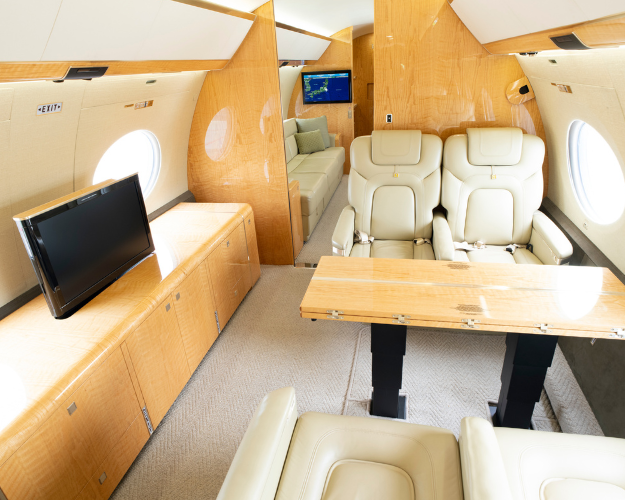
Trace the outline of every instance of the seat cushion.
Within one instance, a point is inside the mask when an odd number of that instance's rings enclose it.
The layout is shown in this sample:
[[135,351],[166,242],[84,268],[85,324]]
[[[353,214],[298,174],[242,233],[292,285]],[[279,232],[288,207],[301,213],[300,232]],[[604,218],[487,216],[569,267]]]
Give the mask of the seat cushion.
[[340,460],[333,465],[328,475],[321,500],[377,500],[385,498],[396,500],[414,500],[414,486],[410,477],[406,472],[397,467],[379,463],[354,460]]
[[622,500],[625,495],[625,440],[616,438],[555,433],[502,428],[494,429],[512,495],[513,500],[583,500],[598,499]]
[[[424,500],[462,500],[462,489],[458,445],[454,436],[449,430],[383,419],[331,415],[316,413],[306,413],[299,418],[292,440],[276,497],[277,500],[361,499],[390,498],[401,500],[405,498]],[[368,485],[374,488],[372,479],[377,478],[391,490],[372,497],[373,490],[368,491]],[[413,497],[407,495],[406,490],[411,488]]]
[[526,264],[542,265],[542,262],[532,253],[528,250],[523,248],[517,248],[514,254],[505,250],[504,246],[487,246],[487,248],[480,250],[475,250],[466,252],[462,250],[457,250],[453,259],[456,261],[484,262],[493,263]]
[[288,175],[289,182],[292,180],[298,180],[300,184],[300,190],[302,213],[304,215],[309,215],[313,214],[319,205],[323,206],[323,201],[324,197],[328,191],[327,175],[319,173],[305,173],[293,172]]

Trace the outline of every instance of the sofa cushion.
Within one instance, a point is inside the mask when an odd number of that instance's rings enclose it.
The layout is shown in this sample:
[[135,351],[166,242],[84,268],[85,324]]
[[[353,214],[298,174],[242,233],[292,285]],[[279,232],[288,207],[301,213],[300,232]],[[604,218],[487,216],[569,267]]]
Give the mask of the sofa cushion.
[[[304,413],[297,422],[275,500],[312,500],[340,498],[328,494],[347,490],[346,480],[352,483],[351,496],[340,496],[341,500],[347,499],[396,498],[400,500],[406,498],[422,500],[462,500],[462,490],[458,444],[452,432],[444,429],[383,419],[333,415],[317,413]],[[392,489],[374,497],[364,490],[366,472],[377,477]],[[405,497],[406,488],[412,488],[411,496]],[[404,476],[397,469],[405,472],[408,477]],[[340,463],[342,470],[335,470]],[[346,465],[358,461],[358,465]]]
[[319,130],[321,134],[326,148],[334,145],[330,143],[330,140],[327,123],[327,116],[321,116],[321,117],[305,119],[296,119],[297,128],[299,132],[307,132],[317,130]]
[[292,160],[290,160],[287,164],[287,171],[289,174],[296,170],[304,161],[304,160],[310,156],[311,155],[299,154],[295,156],[294,156]]
[[314,131],[299,133],[295,134],[294,136],[297,143],[298,150],[300,154],[309,154],[324,150],[325,147],[323,139],[319,130],[314,130]]
[[300,191],[302,210],[302,215],[312,215],[317,207],[321,204],[323,208],[323,200],[329,188],[326,175],[321,173],[305,173],[293,172],[288,176],[289,182],[292,180],[298,180],[300,184]]
[[287,163],[288,163],[295,157],[299,154],[296,141],[293,134],[285,139],[285,147]]

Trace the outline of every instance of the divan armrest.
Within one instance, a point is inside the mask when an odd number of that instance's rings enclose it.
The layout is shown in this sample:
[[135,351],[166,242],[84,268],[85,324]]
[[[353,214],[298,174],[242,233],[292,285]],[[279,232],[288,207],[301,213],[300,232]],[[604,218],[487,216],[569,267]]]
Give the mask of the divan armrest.
[[330,146],[330,147],[334,147],[335,146],[335,142],[336,134],[330,133],[329,132]]
[[332,236],[333,255],[338,256],[343,256],[348,257],[352,250],[354,237],[355,221],[355,212],[354,208],[350,206],[346,206],[343,210],[340,216]]
[[266,395],[257,409],[240,444],[217,498],[219,500],[274,500],[297,418],[297,410],[295,392],[291,386],[271,392]]
[[453,261],[454,259],[455,249],[451,232],[447,221],[443,214],[439,213],[435,213],[433,219],[433,248],[436,260],[449,261]]
[[533,216],[533,227],[530,242],[534,255],[546,265],[559,265],[573,254],[573,247],[562,231],[557,227],[553,221],[540,211],[536,211]]
[[476,417],[466,417],[462,420],[459,440],[464,496],[464,500],[513,500],[498,442],[492,424],[483,419]]

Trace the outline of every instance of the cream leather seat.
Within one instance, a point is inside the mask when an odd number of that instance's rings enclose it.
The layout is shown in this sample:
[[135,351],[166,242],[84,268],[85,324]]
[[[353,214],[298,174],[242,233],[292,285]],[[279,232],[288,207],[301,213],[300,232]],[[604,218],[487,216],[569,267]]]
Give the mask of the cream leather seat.
[[625,500],[625,439],[565,434],[493,427],[488,421],[476,417],[467,417],[461,422],[460,448],[465,500]]
[[382,419],[306,413],[298,419],[294,388],[285,388],[273,392],[265,397],[256,411],[239,447],[218,496],[218,500],[350,500],[459,500],[463,499],[458,445],[453,434],[449,430]]
[[[356,137],[351,146],[351,168],[349,176],[349,205],[342,212],[332,238],[333,254],[345,256],[415,259],[435,259],[431,245],[433,209],[440,203],[440,166],[442,154],[442,141],[436,136],[422,133],[416,130],[402,131],[374,131],[371,136]],[[362,237],[354,243],[355,230]]]
[[441,213],[434,216],[434,249],[437,260],[558,265],[573,254],[572,245],[554,223],[538,210],[542,202],[543,188],[542,166],[545,153],[544,143],[538,136],[526,135],[518,128],[467,129],[467,134],[455,135],[448,138],[444,146],[441,202],[447,213],[447,219]]

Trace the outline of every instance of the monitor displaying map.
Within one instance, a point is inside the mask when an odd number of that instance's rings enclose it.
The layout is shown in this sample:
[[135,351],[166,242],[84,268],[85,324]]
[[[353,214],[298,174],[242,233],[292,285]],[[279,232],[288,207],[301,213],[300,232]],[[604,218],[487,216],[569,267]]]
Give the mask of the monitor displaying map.
[[351,70],[344,70],[342,71],[330,71],[322,72],[302,73],[303,99],[304,104],[351,103]]

